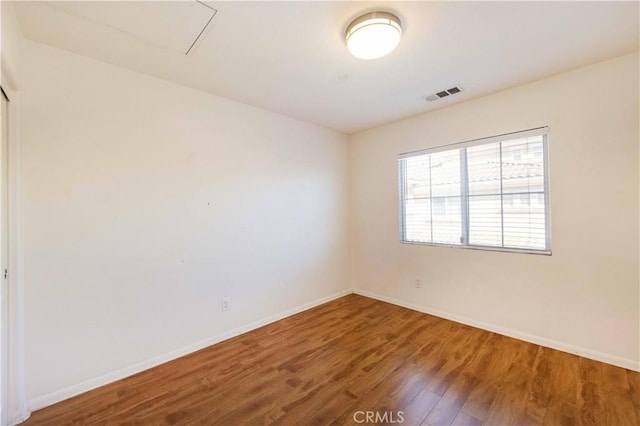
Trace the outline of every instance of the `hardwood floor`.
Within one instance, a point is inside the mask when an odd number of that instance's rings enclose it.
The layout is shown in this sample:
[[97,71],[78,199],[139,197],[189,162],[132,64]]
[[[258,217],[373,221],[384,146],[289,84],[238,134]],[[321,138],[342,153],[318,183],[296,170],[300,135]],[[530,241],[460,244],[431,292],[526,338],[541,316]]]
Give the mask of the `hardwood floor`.
[[640,374],[356,295],[350,295],[313,309],[33,413],[25,425],[101,424],[179,425],[195,424],[218,425],[271,424],[278,425],[373,424],[436,425],[640,425]]

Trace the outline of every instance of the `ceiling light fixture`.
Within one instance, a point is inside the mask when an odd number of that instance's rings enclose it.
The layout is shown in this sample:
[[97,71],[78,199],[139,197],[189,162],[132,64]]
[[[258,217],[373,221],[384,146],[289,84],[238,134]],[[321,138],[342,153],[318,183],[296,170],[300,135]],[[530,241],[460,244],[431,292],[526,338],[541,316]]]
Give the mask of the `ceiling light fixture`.
[[345,39],[347,47],[350,53],[357,58],[364,59],[374,59],[382,57],[388,54],[396,48],[402,36],[402,29],[400,19],[396,16],[390,13],[377,11],[364,14],[352,21],[346,30]]

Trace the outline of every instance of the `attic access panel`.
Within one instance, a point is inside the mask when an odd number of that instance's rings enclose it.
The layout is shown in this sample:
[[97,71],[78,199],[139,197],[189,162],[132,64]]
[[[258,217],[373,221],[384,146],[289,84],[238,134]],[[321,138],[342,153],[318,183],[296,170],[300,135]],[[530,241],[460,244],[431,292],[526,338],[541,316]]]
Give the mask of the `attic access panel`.
[[125,1],[69,1],[46,2],[46,4],[59,9],[67,13],[111,28],[125,33],[143,42],[181,54],[186,55],[190,52],[212,21],[218,10],[202,2],[195,1],[133,1],[129,2]]

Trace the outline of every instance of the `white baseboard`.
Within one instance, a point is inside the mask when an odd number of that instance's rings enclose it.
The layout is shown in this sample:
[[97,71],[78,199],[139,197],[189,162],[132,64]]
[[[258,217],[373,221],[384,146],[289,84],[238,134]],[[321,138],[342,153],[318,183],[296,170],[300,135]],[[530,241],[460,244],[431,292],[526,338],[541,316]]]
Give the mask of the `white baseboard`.
[[280,320],[352,293],[350,288],[271,316],[233,329],[228,332],[200,341],[190,345],[152,358],[95,378],[28,401],[27,406],[31,412],[48,406],[80,394],[141,372],[223,341]]
[[[636,371],[640,371],[640,362],[616,356],[515,330],[420,306],[360,289],[348,289],[288,310],[234,329],[230,331],[201,341],[185,347],[163,354],[127,367],[28,401],[28,411],[34,411],[102,386],[138,373],[223,341],[304,311],[352,293],[379,300],[410,309],[461,323],[532,343],[566,352]],[[10,424],[16,424],[27,419],[29,414],[27,410],[26,417]]]
[[510,337],[569,353],[575,354],[583,357],[599,361],[616,366],[640,372],[640,361],[624,358],[582,347],[551,339],[546,338],[496,325],[475,320],[461,316],[405,302],[400,300],[359,289],[353,289],[353,293],[393,304],[460,323],[468,325]]

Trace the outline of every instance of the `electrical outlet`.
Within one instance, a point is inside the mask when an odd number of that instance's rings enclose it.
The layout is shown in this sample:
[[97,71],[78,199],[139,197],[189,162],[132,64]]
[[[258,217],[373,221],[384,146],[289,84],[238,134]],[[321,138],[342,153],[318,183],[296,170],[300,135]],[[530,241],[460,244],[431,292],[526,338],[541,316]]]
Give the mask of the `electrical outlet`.
[[222,311],[228,311],[230,308],[230,300],[227,298],[223,298],[221,304]]
[[415,288],[422,288],[422,284],[420,279],[416,278],[415,281]]

